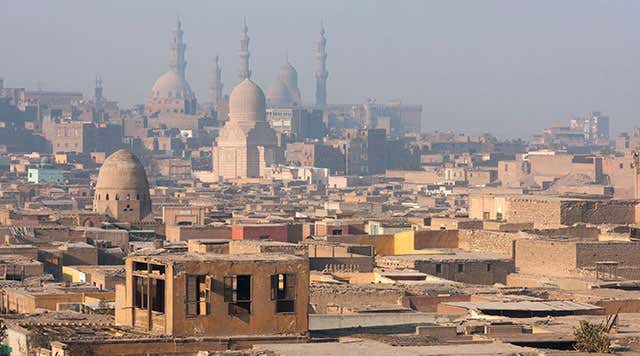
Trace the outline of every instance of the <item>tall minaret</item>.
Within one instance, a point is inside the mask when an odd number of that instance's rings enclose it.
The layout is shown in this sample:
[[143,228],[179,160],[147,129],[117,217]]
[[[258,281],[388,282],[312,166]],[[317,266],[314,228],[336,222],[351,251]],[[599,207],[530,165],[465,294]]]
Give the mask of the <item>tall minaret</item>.
[[173,32],[173,37],[171,47],[171,53],[170,68],[178,73],[179,76],[183,78],[185,77],[185,67],[186,69],[185,53],[186,45],[183,41],[183,34],[181,22],[178,17],[176,28]]
[[249,57],[250,59],[249,45],[250,39],[248,35],[248,29],[245,18],[243,24],[243,28],[240,43],[241,44],[239,53],[240,57],[240,64],[239,75],[240,81],[246,79],[250,79],[251,75],[251,71],[249,68]]
[[328,76],[328,72],[326,66],[326,60],[327,56],[326,49],[326,43],[325,32],[323,24],[321,23],[320,38],[317,44],[316,53],[316,69],[315,73],[316,83],[316,90],[315,94],[316,100],[316,106],[320,108],[324,108],[327,104],[326,91],[326,83]]
[[102,79],[100,75],[96,75],[95,82],[94,95],[94,99],[96,103],[100,103],[104,100],[103,94],[103,90]]
[[213,69],[211,85],[211,91],[212,95],[211,100],[213,105],[216,106],[222,99],[222,94],[223,84],[221,81],[221,68],[219,64],[219,56],[216,54],[213,65]]

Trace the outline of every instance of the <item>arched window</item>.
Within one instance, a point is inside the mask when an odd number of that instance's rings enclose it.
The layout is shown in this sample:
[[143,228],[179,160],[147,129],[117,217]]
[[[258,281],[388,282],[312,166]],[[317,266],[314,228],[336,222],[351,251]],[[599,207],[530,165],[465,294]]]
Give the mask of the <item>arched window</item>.
[[120,195],[116,194],[115,199],[117,202],[119,200],[119,196]]
[[107,202],[109,199],[109,195],[107,192],[106,197]]
[[97,195],[97,200],[100,200],[100,194]]

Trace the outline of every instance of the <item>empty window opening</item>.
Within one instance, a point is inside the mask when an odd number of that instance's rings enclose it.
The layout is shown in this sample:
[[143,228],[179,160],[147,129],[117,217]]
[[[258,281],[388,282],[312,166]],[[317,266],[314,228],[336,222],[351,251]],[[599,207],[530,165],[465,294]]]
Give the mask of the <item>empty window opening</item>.
[[148,271],[148,264],[145,262],[135,262],[134,261],[133,266],[134,271]]
[[144,277],[135,276],[133,277],[134,297],[134,308],[147,309],[148,307],[148,298],[146,280]]
[[202,275],[188,275],[186,281],[186,315],[191,316],[206,315],[210,314],[211,309],[210,305],[211,291],[211,280],[208,276]]
[[235,275],[233,276],[226,276],[224,279],[224,300],[229,306],[228,311],[229,315],[246,315],[251,313],[251,275]]
[[150,287],[151,305],[151,309],[154,311],[164,313],[165,309],[165,281],[158,279],[150,278],[149,280],[151,284]]
[[275,301],[275,313],[293,313],[295,310],[295,290],[296,274],[277,274],[271,276],[271,300]]
[[442,272],[442,265],[440,264],[436,264],[435,267],[435,273],[437,274],[441,274]]
[[460,263],[458,264],[457,265],[457,269],[458,273],[460,273],[464,272],[464,264]]

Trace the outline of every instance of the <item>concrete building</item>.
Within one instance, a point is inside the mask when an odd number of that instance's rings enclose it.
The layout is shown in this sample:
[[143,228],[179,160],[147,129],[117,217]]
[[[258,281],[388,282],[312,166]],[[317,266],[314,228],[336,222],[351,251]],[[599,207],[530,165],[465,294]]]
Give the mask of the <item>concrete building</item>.
[[223,249],[202,250],[193,244],[190,249],[165,247],[135,253],[126,259],[126,284],[116,288],[116,323],[153,333],[177,337],[198,336],[268,335],[306,335],[308,328],[307,312],[308,304],[309,263],[306,258],[280,253],[227,254]]
[[64,170],[54,168],[52,164],[49,163],[47,159],[43,158],[38,166],[38,167],[28,169],[28,177],[27,181],[38,184],[39,183],[62,183],[64,180]]
[[106,159],[99,172],[94,195],[93,207],[96,212],[107,215],[117,220],[131,222],[139,222],[151,212],[151,201],[146,173],[143,166],[136,156],[125,150],[119,150]]

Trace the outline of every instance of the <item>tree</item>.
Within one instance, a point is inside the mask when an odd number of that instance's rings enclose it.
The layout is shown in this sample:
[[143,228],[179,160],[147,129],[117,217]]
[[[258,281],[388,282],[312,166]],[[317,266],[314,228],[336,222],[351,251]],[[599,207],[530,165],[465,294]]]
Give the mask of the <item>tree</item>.
[[593,352],[608,353],[610,350],[610,340],[606,331],[606,326],[602,323],[598,324],[592,323],[586,320],[581,320],[579,326],[574,327],[574,334],[576,341],[574,347],[577,351],[586,352]]

